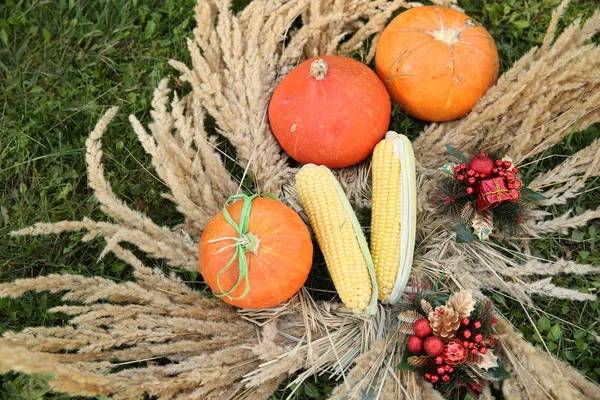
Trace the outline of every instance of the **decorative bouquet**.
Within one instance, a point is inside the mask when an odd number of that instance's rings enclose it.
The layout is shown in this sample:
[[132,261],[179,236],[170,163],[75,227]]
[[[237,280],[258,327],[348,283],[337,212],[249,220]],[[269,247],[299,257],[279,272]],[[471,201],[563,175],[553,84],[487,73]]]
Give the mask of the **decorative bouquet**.
[[500,345],[500,339],[493,331],[493,326],[499,321],[494,315],[491,301],[474,301],[470,291],[460,291],[449,297],[434,292],[413,287],[411,292],[400,307],[402,311],[397,315],[400,322],[399,330],[406,335],[412,335],[406,341],[406,350],[399,368],[420,373],[438,389],[448,399],[462,399],[467,393],[474,398],[478,398],[487,380],[495,382],[511,377],[494,353],[494,348]]

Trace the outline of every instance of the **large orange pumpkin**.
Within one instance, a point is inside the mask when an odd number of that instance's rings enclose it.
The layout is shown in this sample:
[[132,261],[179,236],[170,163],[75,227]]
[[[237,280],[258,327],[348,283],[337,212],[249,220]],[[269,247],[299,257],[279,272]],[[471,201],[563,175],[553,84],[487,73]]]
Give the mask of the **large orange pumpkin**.
[[383,137],[388,129],[391,113],[391,101],[385,87],[374,72],[366,65],[350,58],[334,56],[325,56],[306,60],[289,73],[275,89],[268,110],[270,123],[273,133],[287,154],[301,163],[312,163],[333,168],[345,167],[358,163],[370,155],[374,147]]
[[[199,247],[200,272],[210,288],[226,302],[237,307],[257,309],[272,307],[291,298],[305,283],[312,265],[313,246],[308,229],[300,217],[291,209],[279,201],[266,197],[252,198],[247,197],[242,200],[226,206],[227,214],[221,211],[209,221],[201,237]],[[247,215],[245,232],[242,236],[227,219],[227,215],[239,227],[244,224],[242,214]],[[246,268],[241,261],[237,250],[243,251],[247,266],[247,275],[241,274]],[[249,214],[243,210],[245,204],[251,206]]]
[[376,50],[376,71],[387,87],[393,99],[412,116],[423,120],[440,122],[456,119],[466,115],[497,78],[499,66],[498,53],[493,39],[484,27],[463,13],[447,8],[435,6],[425,6],[414,8],[399,14],[383,31]]

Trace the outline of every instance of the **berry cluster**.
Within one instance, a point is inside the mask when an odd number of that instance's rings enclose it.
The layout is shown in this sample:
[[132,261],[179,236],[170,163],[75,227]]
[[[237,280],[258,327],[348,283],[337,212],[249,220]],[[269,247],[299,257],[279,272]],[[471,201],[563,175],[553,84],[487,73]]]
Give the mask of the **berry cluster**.
[[464,362],[467,357],[467,352],[458,340],[451,340],[445,344],[439,336],[434,336],[429,320],[423,318],[416,321],[413,325],[414,334],[407,340],[407,347],[408,351],[416,355],[422,354],[424,352],[433,359],[428,372],[424,374],[425,379],[435,383],[441,380],[445,382],[449,381],[451,374],[456,366]]
[[476,321],[472,323],[468,318],[463,318],[459,329],[456,335],[457,339],[461,340],[462,347],[473,354],[486,354],[488,350],[486,343],[480,329],[482,326],[482,321]]
[[520,181],[517,177],[519,170],[513,166],[512,162],[500,160],[492,160],[485,152],[481,152],[470,160],[468,164],[463,163],[455,167],[455,174],[458,181],[463,182],[467,185],[466,192],[469,196],[477,193],[477,183],[484,179],[495,178],[499,177],[506,180],[508,189],[514,189],[519,190],[522,186]]

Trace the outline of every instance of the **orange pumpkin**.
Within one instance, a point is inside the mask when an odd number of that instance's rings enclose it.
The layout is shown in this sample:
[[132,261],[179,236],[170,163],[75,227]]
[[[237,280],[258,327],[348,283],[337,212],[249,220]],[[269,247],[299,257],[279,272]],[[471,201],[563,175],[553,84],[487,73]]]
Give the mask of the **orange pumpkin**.
[[386,27],[381,36],[376,51],[376,70],[379,76],[385,83],[393,99],[412,116],[423,120],[441,122],[459,118],[467,114],[497,79],[499,64],[497,49],[493,39],[484,27],[463,13],[439,6],[424,6],[411,9],[400,14]]
[[[255,197],[240,196],[244,199],[228,205],[209,221],[200,239],[199,250],[200,271],[204,279],[211,289],[226,302],[237,307],[257,309],[275,306],[291,298],[305,283],[312,265],[313,245],[308,229],[300,217],[290,208],[278,201],[267,197]],[[235,223],[243,232],[233,226],[231,222]]]
[[275,136],[286,153],[300,163],[312,163],[333,168],[345,167],[358,163],[370,155],[374,147],[383,137],[388,129],[391,113],[391,101],[385,87],[374,72],[366,65],[350,58],[334,56],[324,56],[306,60],[289,73],[275,89],[268,109],[270,125]]

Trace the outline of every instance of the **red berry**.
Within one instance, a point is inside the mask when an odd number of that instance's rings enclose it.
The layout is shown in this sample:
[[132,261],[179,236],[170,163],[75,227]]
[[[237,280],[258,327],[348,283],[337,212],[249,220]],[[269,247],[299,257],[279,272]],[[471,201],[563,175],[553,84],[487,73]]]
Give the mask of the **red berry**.
[[449,381],[450,378],[449,375],[445,374],[443,375],[442,376],[442,380],[446,382]]
[[471,342],[470,342],[468,347],[470,348],[468,349],[471,349],[475,347],[475,343]]
[[498,173],[499,170],[496,168],[495,168],[491,171],[495,174]]
[[503,166],[505,169],[509,169],[512,165],[513,164],[509,161],[504,161],[503,164]]
[[470,321],[466,316],[465,318],[464,318],[461,320],[461,324],[465,326],[469,325]]
[[472,333],[468,330],[465,330],[463,333],[463,337],[466,339],[470,338],[471,334]]
[[422,352],[423,348],[423,343],[422,339],[415,335],[413,335],[408,339],[407,344],[407,348],[410,352],[414,354],[418,354]]
[[416,336],[420,338],[424,338],[431,335],[433,332],[428,319],[422,318],[418,320],[413,324],[413,328]]
[[437,373],[441,375],[445,373],[445,368],[443,367],[438,367],[437,369]]
[[513,168],[512,171],[514,174],[518,174],[519,172],[520,171],[516,168]]
[[474,341],[477,343],[481,342],[483,340],[483,336],[480,334],[476,334],[474,338]]
[[495,162],[495,166],[498,167],[498,168],[503,166],[503,164],[502,160],[496,160]]
[[505,172],[504,171],[500,171],[499,170],[498,175],[501,177],[505,176]]
[[474,193],[474,189],[472,187],[468,187],[466,190],[466,192],[469,196],[470,195]]
[[443,362],[443,358],[441,356],[437,356],[435,359],[435,363],[438,364],[442,364]]
[[431,356],[437,356],[441,354],[443,350],[444,346],[443,341],[437,336],[430,336],[425,339],[423,343],[423,347],[426,353]]
[[469,177],[473,177],[475,175],[475,171],[471,169],[469,169],[467,170],[467,174]]
[[432,380],[430,381],[434,383],[438,382],[439,378],[439,376],[437,375],[432,375],[430,380]]
[[459,365],[465,361],[467,357],[467,351],[458,340],[454,339],[445,344],[442,356],[444,360],[448,365],[453,366]]
[[479,353],[478,349],[474,348],[470,350],[472,354],[477,354]]
[[465,179],[465,175],[461,174],[457,176],[457,179],[460,181],[464,181]]
[[474,171],[476,174],[480,174],[482,176],[486,176],[490,175],[494,166],[493,160],[485,155],[485,153],[481,153],[471,159],[468,166],[469,169]]
[[467,348],[469,347],[469,343],[468,341],[464,341],[462,345],[463,345],[463,347]]
[[474,321],[474,327],[477,329],[481,328],[482,324],[480,321],[476,321],[475,323]]
[[431,378],[431,374],[429,373],[425,373],[424,376],[425,379],[428,380]]
[[469,179],[468,177],[468,181],[467,179],[469,185],[473,185],[476,181],[476,178],[474,177],[470,177]]
[[463,163],[459,165],[459,166],[461,170],[465,170],[467,169],[467,165]]
[[454,370],[451,366],[447,372],[449,373],[452,373]]
[[445,365],[444,368],[446,372],[450,371],[451,367],[449,365]]
[[487,348],[485,347],[481,347],[479,350],[480,353],[482,354],[486,354],[487,352]]

